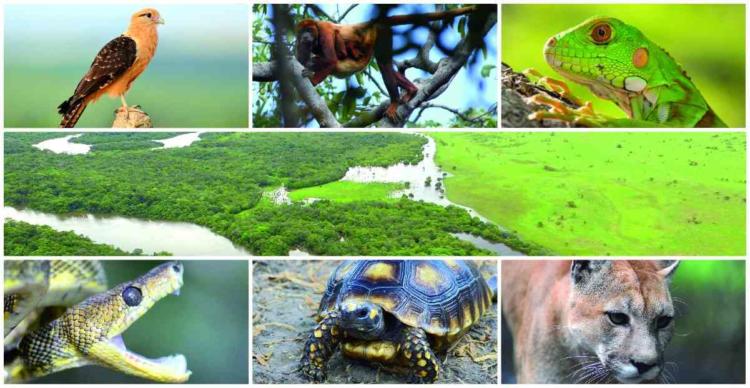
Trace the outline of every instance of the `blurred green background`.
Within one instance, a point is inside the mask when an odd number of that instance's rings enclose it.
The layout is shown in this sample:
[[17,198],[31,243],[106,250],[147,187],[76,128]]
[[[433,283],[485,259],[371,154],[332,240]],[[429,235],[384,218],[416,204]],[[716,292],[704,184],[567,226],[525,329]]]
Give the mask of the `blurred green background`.
[[[148,68],[133,84],[127,98],[129,105],[141,105],[151,116],[155,127],[248,127],[249,7],[241,4],[179,5],[160,4],[156,7],[167,23],[159,27],[159,45],[155,56]],[[57,127],[60,117],[57,113],[57,106],[71,95],[78,82],[88,69],[94,57],[105,44],[125,31],[133,13],[149,5],[135,3],[131,5],[5,5],[5,127]],[[120,101],[105,96],[87,108],[77,127],[111,127],[114,110],[120,106]]]
[[[676,383],[686,384],[721,383],[743,384],[745,380],[745,276],[746,272],[744,260],[683,260],[674,275],[670,289],[676,311],[674,335],[665,352],[665,361],[677,363],[666,367],[674,377]],[[502,383],[516,383],[514,372],[512,338],[503,321],[502,332]]]
[[[543,46],[551,36],[575,26],[592,16],[608,16],[618,18],[642,31],[646,37],[663,48],[681,64],[716,113],[731,127],[745,127],[745,4],[677,4],[661,5],[599,4],[567,5],[502,5],[502,61],[518,72],[528,68],[535,68],[543,74],[556,79],[563,79],[543,59]],[[570,85],[574,94],[584,100],[592,101],[596,112],[616,117],[627,117],[615,104],[596,97],[586,87],[575,84],[571,80]]]
[[[180,353],[186,356],[188,368],[192,373],[188,383],[225,383],[244,384],[248,382],[249,357],[248,312],[249,306],[248,263],[244,260],[228,261],[210,260],[194,261],[182,261],[185,269],[183,285],[178,296],[166,296],[122,334],[128,350],[150,358],[159,357]],[[49,375],[33,382],[38,383],[148,383],[149,381],[126,375],[97,366],[86,366]],[[133,280],[163,262],[134,260],[126,261],[109,261],[103,261],[110,288],[123,282]]]

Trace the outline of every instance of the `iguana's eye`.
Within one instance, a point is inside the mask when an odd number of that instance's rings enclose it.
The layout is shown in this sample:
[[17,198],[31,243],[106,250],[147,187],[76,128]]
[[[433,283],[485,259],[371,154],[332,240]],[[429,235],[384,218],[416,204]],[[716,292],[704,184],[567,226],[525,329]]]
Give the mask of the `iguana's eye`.
[[610,322],[615,325],[627,325],[629,322],[629,318],[626,314],[622,313],[614,312],[607,312],[606,314]]
[[661,316],[656,319],[656,325],[658,329],[663,329],[667,327],[672,321],[674,317],[668,316]]
[[610,41],[612,35],[612,31],[611,27],[609,23],[599,23],[592,28],[591,33],[591,37],[595,43],[600,44],[604,44]]

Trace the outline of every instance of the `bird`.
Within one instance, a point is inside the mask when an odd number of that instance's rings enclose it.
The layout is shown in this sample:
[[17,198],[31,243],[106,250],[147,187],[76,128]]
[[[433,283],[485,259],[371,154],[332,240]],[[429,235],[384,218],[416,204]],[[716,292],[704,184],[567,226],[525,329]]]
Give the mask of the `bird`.
[[60,124],[60,128],[71,128],[75,126],[87,105],[95,101],[105,94],[113,98],[120,97],[122,104],[122,108],[128,115],[128,107],[125,97],[133,82],[146,68],[154,56],[158,43],[157,26],[165,23],[158,11],[152,8],[145,8],[131,15],[130,23],[126,31],[121,35],[111,40],[98,52],[89,69],[79,82],[72,96],[58,106],[58,113],[63,116]]

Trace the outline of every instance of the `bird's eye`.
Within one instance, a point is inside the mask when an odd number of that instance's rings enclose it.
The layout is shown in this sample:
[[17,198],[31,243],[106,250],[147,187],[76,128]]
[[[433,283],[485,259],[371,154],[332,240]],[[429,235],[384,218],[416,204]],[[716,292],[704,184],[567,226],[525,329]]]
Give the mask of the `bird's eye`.
[[366,309],[362,309],[358,311],[357,316],[360,318],[364,318],[368,315],[368,311]]
[[667,327],[672,322],[673,318],[674,317],[668,316],[661,316],[656,319],[656,325],[658,329],[663,329]]
[[612,34],[612,29],[609,23],[601,23],[594,26],[591,31],[591,37],[595,43],[600,44],[608,43],[611,38]]
[[137,306],[141,303],[142,299],[142,293],[140,289],[133,286],[129,286],[124,289],[122,293],[122,297],[125,303],[129,306],[133,307]]
[[612,324],[620,326],[629,324],[629,318],[626,314],[622,313],[614,312],[607,312],[606,314],[609,320]]
[[146,13],[142,16],[146,16],[147,18],[151,18],[152,16],[152,14],[150,13]]

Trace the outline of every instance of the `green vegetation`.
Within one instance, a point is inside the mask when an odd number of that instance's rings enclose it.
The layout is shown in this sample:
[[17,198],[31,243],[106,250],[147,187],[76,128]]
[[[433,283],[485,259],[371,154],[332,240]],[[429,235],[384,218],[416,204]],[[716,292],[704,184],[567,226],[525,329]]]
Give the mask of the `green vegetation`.
[[386,183],[363,183],[344,181],[335,181],[324,185],[300,189],[290,192],[289,196],[292,201],[302,201],[306,199],[327,199],[339,202],[364,201],[394,201],[397,199],[390,196],[393,192],[404,188],[404,184]]
[[[557,79],[564,79],[545,62],[542,50],[547,40],[554,35],[577,25],[590,17],[599,16],[615,17],[639,29],[646,37],[666,50],[684,69],[713,109],[730,127],[745,127],[745,4],[521,4],[502,5],[502,61],[519,71],[529,68],[535,68],[545,75]],[[614,104],[597,97],[585,86],[567,81],[574,95],[592,102],[596,112],[619,118],[626,117],[625,113]]]
[[4,225],[4,255],[9,256],[116,256],[139,255],[143,252],[136,251],[129,253],[109,245],[95,243],[90,239],[68,231],[59,231],[47,226],[33,225],[23,222],[7,220]]
[[523,238],[563,255],[745,255],[745,214],[746,204],[745,133],[437,133],[432,135],[438,143],[437,163],[452,175],[445,180],[448,198],[457,203],[468,206]]
[[[7,133],[5,139],[16,146],[5,157],[5,204],[54,213],[81,213],[112,214],[152,219],[190,222],[205,226],[260,255],[284,255],[295,248],[322,255],[480,255],[489,253],[451,235],[460,232],[470,233],[494,242],[502,242],[528,252],[541,252],[538,247],[525,244],[494,226],[474,219],[464,210],[402,199],[389,199],[385,194],[391,185],[336,184],[350,166],[386,166],[400,162],[415,163],[422,158],[421,149],[426,139],[420,136],[392,133],[205,133],[201,140],[186,148],[154,151],[125,144],[121,147],[111,140],[120,136],[123,143],[138,144],[152,134],[115,135],[111,139],[105,134],[85,134],[76,141],[93,145],[92,153],[84,155],[60,155],[20,146],[30,143],[23,133]],[[292,190],[301,189],[300,198],[318,196],[330,199],[311,204],[275,205],[261,200],[263,193],[282,185]]]
[[745,283],[746,265],[744,260],[731,261],[725,260],[686,260],[681,262],[673,279],[671,289],[677,313],[675,321],[675,335],[667,349],[666,360],[677,362],[679,368],[675,370],[677,383],[691,384],[712,383],[743,383],[745,379]]

